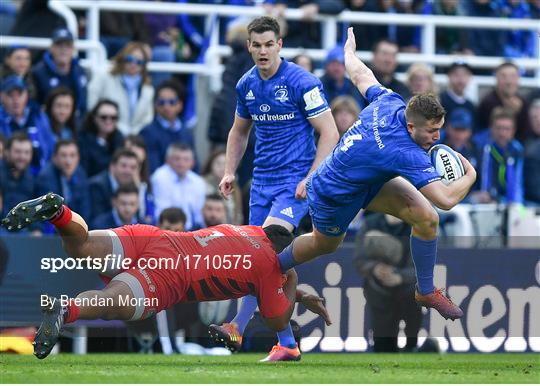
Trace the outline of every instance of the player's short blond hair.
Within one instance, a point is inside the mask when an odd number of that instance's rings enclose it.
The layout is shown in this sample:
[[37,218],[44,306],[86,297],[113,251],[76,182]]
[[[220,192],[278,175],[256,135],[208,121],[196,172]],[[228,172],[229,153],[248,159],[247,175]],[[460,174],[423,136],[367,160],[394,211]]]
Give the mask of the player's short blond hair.
[[405,115],[408,122],[411,122],[416,125],[421,125],[430,121],[439,121],[446,115],[446,111],[440,102],[438,96],[432,93],[428,93],[426,94],[420,94],[412,97],[408,103],[406,108]]

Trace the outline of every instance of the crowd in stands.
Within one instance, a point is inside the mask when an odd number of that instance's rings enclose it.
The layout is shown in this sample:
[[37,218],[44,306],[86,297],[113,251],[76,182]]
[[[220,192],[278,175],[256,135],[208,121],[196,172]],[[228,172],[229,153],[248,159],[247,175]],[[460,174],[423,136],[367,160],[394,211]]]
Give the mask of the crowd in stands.
[[[245,222],[255,140],[251,138],[243,161],[238,171],[238,181],[233,198],[225,202],[218,194],[217,186],[224,173],[225,154],[224,149],[236,106],[235,82],[254,64],[245,47],[247,36],[245,20],[231,19],[224,23],[223,41],[232,47],[233,55],[226,59],[221,90],[207,107],[211,111],[207,134],[212,151],[208,159],[201,159],[195,151],[192,119],[194,98],[190,78],[163,73],[150,74],[146,68],[149,61],[195,61],[202,55],[208,34],[202,18],[184,15],[101,13],[101,36],[112,62],[112,69],[83,69],[74,48],[74,38],[57,17],[42,7],[46,1],[26,0],[15,13],[7,1],[0,12],[13,18],[11,35],[51,36],[51,46],[38,57],[26,46],[11,46],[5,50],[1,69],[0,112],[0,217],[4,217],[7,210],[19,202],[50,191],[61,194],[69,205],[87,219],[91,228],[105,228],[135,223],[157,223],[161,215],[173,208],[181,209],[183,229],[189,230],[211,225],[216,221],[240,224]],[[397,92],[406,100],[419,93],[437,92],[448,114],[440,140],[465,155],[478,170],[477,184],[465,201],[472,203],[500,202],[540,205],[540,93],[538,89],[525,94],[520,87],[521,69],[510,61],[501,64],[493,73],[497,85],[477,102],[469,100],[466,91],[475,73],[466,62],[456,62],[446,69],[448,78],[447,87],[439,91],[431,66],[416,62],[406,69],[406,83],[396,78],[398,52],[418,52],[420,31],[413,27],[357,25],[355,29],[360,49],[370,49],[374,55],[370,64],[381,84]],[[411,0],[287,1],[222,0],[183,2],[246,5],[262,4],[279,19],[286,32],[284,42],[286,46],[320,48],[320,26],[312,19],[319,13],[337,14],[345,9],[372,12],[483,16],[515,18],[539,18],[540,0]],[[516,57],[533,57],[534,37],[527,31],[464,30],[448,28],[437,34],[437,52]],[[342,47],[338,45],[327,53],[321,80],[341,136],[353,124],[366,101],[346,76]],[[282,15],[286,7],[303,9],[304,20],[286,22]],[[291,60],[312,72],[318,64],[303,53]],[[40,27],[29,24],[27,19],[31,10],[43,12]],[[53,232],[52,228],[42,226],[29,229],[34,234]],[[79,26],[84,27],[84,15],[79,15]]]

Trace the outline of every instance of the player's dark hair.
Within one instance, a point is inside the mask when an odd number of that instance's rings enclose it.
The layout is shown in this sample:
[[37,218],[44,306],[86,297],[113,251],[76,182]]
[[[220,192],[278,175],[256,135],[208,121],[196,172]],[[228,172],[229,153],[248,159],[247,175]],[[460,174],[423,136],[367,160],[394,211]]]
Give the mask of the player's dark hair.
[[123,157],[136,159],[138,162],[138,158],[137,156],[133,151],[126,148],[120,148],[115,151],[112,156],[110,163],[113,164],[118,163],[119,159]]
[[79,153],[79,148],[77,144],[78,143],[71,139],[62,139],[55,143],[53,154],[54,155],[56,155],[60,149],[61,147],[65,146],[74,145]]
[[291,232],[288,231],[284,226],[274,224],[264,227],[263,230],[270,241],[271,241],[273,249],[278,253],[280,253],[293,241],[294,237]]
[[498,106],[493,109],[490,115],[490,126],[493,126],[494,122],[500,119],[508,119],[512,121],[515,128],[515,120],[516,116],[514,111],[511,109],[507,107]]
[[127,183],[129,184],[123,184],[119,186],[117,190],[113,193],[113,197],[116,198],[120,195],[123,194],[139,194],[139,190],[136,185],[132,183]]
[[261,34],[265,32],[270,31],[274,32],[277,38],[280,39],[280,27],[276,19],[272,17],[268,16],[263,16],[257,18],[250,22],[247,27],[248,33],[251,37],[251,33]]
[[9,137],[6,144],[6,150],[12,149],[11,148],[14,142],[28,142],[32,143],[31,139],[29,137],[26,133],[19,131],[20,132],[16,132]]
[[406,109],[405,113],[407,121],[412,122],[417,125],[419,125],[431,121],[439,121],[446,115],[446,111],[435,94],[431,93],[421,94],[413,96],[408,103]]
[[158,221],[159,224],[163,224],[164,220],[172,224],[180,223],[185,224],[187,220],[186,215],[181,208],[174,207],[170,207],[165,209],[160,213]]

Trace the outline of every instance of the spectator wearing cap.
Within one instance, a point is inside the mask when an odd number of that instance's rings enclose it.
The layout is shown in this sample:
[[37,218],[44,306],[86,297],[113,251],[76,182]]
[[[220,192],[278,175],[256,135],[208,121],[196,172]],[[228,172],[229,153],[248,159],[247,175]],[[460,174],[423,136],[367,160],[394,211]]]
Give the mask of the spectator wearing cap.
[[154,114],[153,104],[154,90],[147,69],[147,63],[149,59],[150,51],[148,46],[140,42],[129,42],[113,59],[113,66],[110,72],[95,75],[89,86],[88,108],[91,109],[99,99],[106,98],[116,102],[119,108],[119,115],[118,128],[123,135],[137,135],[147,125],[152,122]]
[[490,127],[491,139],[482,149],[479,171],[480,192],[472,195],[478,202],[523,203],[524,197],[523,166],[524,160],[524,153],[523,146],[514,137],[516,132],[515,115],[511,108],[497,107],[492,111]]
[[33,151],[33,156],[31,168],[33,174],[37,175],[41,169],[50,158],[52,154],[55,141],[47,116],[36,106],[29,103],[28,91],[26,85],[22,79],[14,74],[2,80],[0,96],[1,103],[0,110],[0,132],[4,137],[9,139],[14,133],[19,132],[25,133],[29,136],[32,143]]
[[495,71],[496,83],[495,87],[482,99],[478,107],[477,114],[477,126],[480,130],[489,127],[489,121],[492,111],[497,107],[505,107],[513,111],[516,117],[516,138],[522,140],[527,136],[528,128],[528,105],[527,101],[523,96],[519,94],[519,88],[520,76],[518,66],[511,62],[505,62],[498,66]]
[[194,150],[194,144],[192,131],[182,119],[181,115],[184,107],[184,93],[180,84],[174,81],[170,80],[162,83],[157,88],[154,100],[155,115],[154,120],[141,131],[140,135],[144,138],[148,151],[148,156],[150,171],[151,174],[159,167],[164,164],[167,148],[171,143],[180,142],[187,144]]
[[43,104],[47,96],[51,90],[59,86],[64,86],[70,89],[73,93],[75,97],[76,107],[76,115],[77,119],[81,118],[86,111],[87,97],[87,87],[88,79],[86,73],[80,65],[77,58],[74,57],[74,43],[73,36],[70,31],[65,28],[57,28],[52,35],[52,43],[48,51],[44,53],[42,60],[33,68],[33,74],[36,85],[36,99],[39,104]]
[[[454,62],[449,68],[447,72],[448,82],[448,86],[444,91],[440,93],[440,100],[449,117],[453,111],[457,109],[464,109],[468,111],[473,118],[472,125],[475,121],[475,106],[465,95],[465,91],[471,79],[472,74],[472,70],[469,65],[463,62]],[[474,129],[473,124],[470,128]]]
[[372,61],[372,69],[376,77],[384,87],[388,88],[401,95],[404,100],[410,99],[410,94],[409,90],[405,84],[396,79],[395,72],[398,65],[397,59],[398,45],[394,42],[386,39],[382,39],[373,44],[372,51],[373,56]]
[[444,133],[444,138],[443,143],[449,146],[463,155],[476,168],[478,164],[478,152],[476,146],[472,141],[473,115],[468,109],[461,107],[455,109],[447,115],[447,124]]
[[345,95],[349,95],[353,97],[361,107],[365,106],[365,102],[364,99],[358,90],[351,81],[351,80],[346,77],[344,59],[344,54],[343,47],[337,46],[328,52],[325,62],[325,72],[321,79],[323,89],[329,103],[338,96]]
[[5,78],[10,75],[16,75],[23,79],[27,87],[30,99],[34,100],[36,94],[34,80],[31,71],[31,53],[28,47],[19,45],[9,47],[7,50],[4,57],[4,61],[0,70],[0,78]]

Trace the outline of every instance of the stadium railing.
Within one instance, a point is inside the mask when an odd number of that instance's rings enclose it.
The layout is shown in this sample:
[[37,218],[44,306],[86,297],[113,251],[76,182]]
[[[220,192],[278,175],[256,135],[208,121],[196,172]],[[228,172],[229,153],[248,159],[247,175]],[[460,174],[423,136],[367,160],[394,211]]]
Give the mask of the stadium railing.
[[[186,4],[159,2],[104,0],[100,1],[82,0],[49,0],[49,7],[65,18],[68,28],[77,36],[77,20],[72,10],[86,10],[87,30],[87,39],[77,41],[77,48],[88,50],[88,58],[81,63],[89,68],[104,68],[103,56],[100,48],[96,48],[100,43],[100,14],[103,11],[141,13],[184,14],[206,16],[206,26],[215,25],[209,29],[209,46],[203,63],[150,62],[148,68],[153,72],[187,73],[205,75],[212,77],[210,83],[213,92],[221,88],[221,74],[223,69],[221,58],[231,54],[230,47],[219,44],[220,19],[215,16],[232,17],[254,17],[265,14],[263,7],[249,7],[225,5]],[[421,30],[421,53],[399,53],[398,58],[399,63],[404,65],[416,62],[422,62],[432,65],[450,65],[453,61],[465,59],[471,67],[482,68],[494,68],[503,61],[504,57],[492,57],[445,55],[436,54],[435,39],[436,28],[444,27],[520,30],[531,30],[540,33],[540,24],[537,20],[492,18],[413,15],[405,15],[343,11],[338,15],[318,15],[315,20],[322,24],[322,49],[283,49],[283,55],[289,58],[303,51],[316,60],[324,59],[328,50],[336,46],[338,35],[338,23],[357,23],[375,25],[393,24],[404,26],[418,26]],[[538,58],[514,58],[514,62],[523,69],[534,71],[536,77],[522,78],[521,85],[525,87],[540,87],[540,62]],[[9,45],[19,42],[35,48],[43,48],[45,43],[21,37],[3,36],[0,40],[0,45]],[[475,76],[474,83],[479,86],[487,86],[495,84],[492,76]],[[289,20],[298,20],[302,18],[302,11],[298,9],[287,9],[284,16]],[[358,51],[360,58],[369,61],[372,53],[366,51]],[[435,81],[440,84],[446,84],[446,75],[435,75]],[[538,51],[540,54],[540,39],[537,39]],[[403,79],[404,74],[398,74],[398,78]]]

